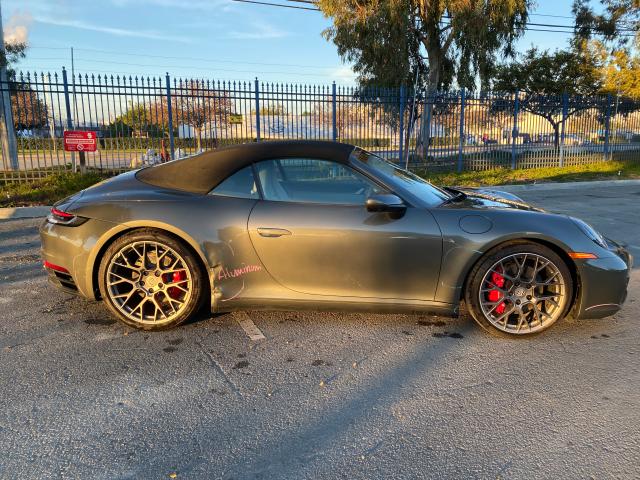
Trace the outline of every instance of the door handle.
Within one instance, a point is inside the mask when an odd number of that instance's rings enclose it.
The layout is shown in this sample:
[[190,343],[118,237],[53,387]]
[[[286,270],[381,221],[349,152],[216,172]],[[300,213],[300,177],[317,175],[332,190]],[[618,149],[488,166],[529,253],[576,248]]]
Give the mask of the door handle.
[[292,234],[289,230],[278,228],[272,228],[260,227],[256,229],[260,236],[267,237],[273,237],[271,238],[279,237]]

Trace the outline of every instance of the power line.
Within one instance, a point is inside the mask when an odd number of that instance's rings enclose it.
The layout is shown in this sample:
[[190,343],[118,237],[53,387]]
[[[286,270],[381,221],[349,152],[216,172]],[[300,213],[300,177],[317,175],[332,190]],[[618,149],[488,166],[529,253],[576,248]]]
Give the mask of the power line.
[[280,4],[253,0],[231,0],[237,2],[244,3],[261,5],[279,7],[294,9],[304,10],[317,11],[321,10],[317,8],[306,7],[291,5]]
[[[537,16],[542,17],[557,18],[574,19],[574,17],[573,16],[565,15],[549,14],[539,13],[530,13],[529,16]],[[316,5],[318,4],[317,0],[286,0],[284,1],[292,2],[309,4]]]
[[553,18],[557,18],[574,19],[574,17],[573,16],[561,15],[551,14],[547,14],[531,13],[530,16],[546,17]]
[[[75,57],[76,62],[108,64],[139,67],[164,68],[176,68],[196,70],[210,72],[222,72],[243,73],[256,74],[255,70],[243,70],[219,68],[209,68],[191,65],[177,65],[155,64],[146,64],[122,62],[118,61],[99,60]],[[275,74],[301,76],[334,76],[329,73],[311,73],[284,71],[261,71],[260,74]],[[36,57],[30,57],[29,60],[46,61],[64,61],[69,59],[65,57],[48,57],[44,58]]]
[[[545,24],[528,22],[526,27],[522,30],[529,31],[533,31],[553,33],[574,33],[563,30],[535,29],[528,28],[528,26],[541,27],[549,27],[569,29],[574,29],[576,25]],[[305,7],[252,0],[231,0],[236,2],[261,5],[266,6],[287,8],[296,9],[316,11],[322,11],[318,8]],[[317,5],[317,2],[306,0],[283,0],[286,1],[300,3]],[[555,18],[572,18],[574,17],[546,14],[530,14],[532,15],[543,16]],[[635,29],[619,29],[620,31],[635,32],[639,31]],[[448,19],[452,18],[449,16],[443,16],[442,18]],[[634,35],[619,35],[622,36],[630,37]]]
[[[576,25],[569,25],[551,24],[541,23],[527,22],[525,29],[530,26],[539,27],[551,27],[555,28],[574,29]],[[639,32],[637,29],[618,29],[621,31]],[[453,17],[446,15],[441,18],[449,19],[449,20]],[[560,32],[565,33],[561,29]]]
[[[74,50],[79,51],[100,53],[126,56],[167,59],[185,60],[212,63],[222,63],[237,64],[258,65],[271,66],[294,67],[329,69],[337,68],[337,66],[325,65],[327,66],[317,65],[280,63],[258,62],[251,62],[235,60],[219,59],[215,60],[203,58],[195,57],[156,55],[116,51],[85,48],[76,48]],[[52,50],[68,50],[68,47],[51,47],[36,45],[30,45],[29,48]]]
[[[539,13],[530,13],[529,16],[546,17],[551,18],[555,18],[574,19],[574,16],[566,15],[551,14]],[[284,1],[292,2],[310,4],[314,5],[318,5],[317,0],[286,0]]]
[[[563,15],[549,14],[535,13],[531,13],[530,16],[536,16],[556,18],[563,18],[572,19],[575,17],[571,16]],[[316,0],[283,0],[285,1],[299,3],[309,4],[318,6],[318,1]]]
[[[80,76],[84,77],[86,75],[90,76],[97,73],[102,73],[105,78],[114,75],[129,76],[133,77],[137,76],[139,79],[154,78],[161,79],[164,77],[165,69],[155,74],[150,74],[142,75],[140,71],[108,70],[98,70],[91,67],[89,71],[76,66],[76,70],[84,71],[84,74],[76,73],[76,77]],[[237,78],[234,80],[224,80],[228,83],[241,81],[254,82],[256,71],[250,71],[248,77]],[[320,77],[331,78],[332,76],[324,74],[300,74],[293,72],[284,72],[288,75],[300,75]],[[39,77],[41,74],[48,75],[49,73],[53,76],[54,73],[41,71],[39,72],[28,70],[17,71],[24,74],[31,73],[35,74]],[[38,67],[41,69],[54,70],[59,68],[59,64],[55,64],[48,67]],[[204,73],[209,72],[215,73],[217,70],[203,69],[197,69]],[[266,75],[278,72],[259,72]],[[264,83],[272,83],[271,81],[264,81]],[[181,77],[173,77],[177,80]],[[273,81],[273,83],[281,83]]]

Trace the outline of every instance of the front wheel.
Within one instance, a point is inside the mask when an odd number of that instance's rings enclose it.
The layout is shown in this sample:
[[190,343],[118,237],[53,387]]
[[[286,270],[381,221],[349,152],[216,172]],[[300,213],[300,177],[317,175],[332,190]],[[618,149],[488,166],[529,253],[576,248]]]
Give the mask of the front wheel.
[[465,294],[465,301],[472,316],[484,329],[511,335],[525,335],[540,332],[550,327],[565,316],[570,306],[573,293],[573,283],[570,271],[565,263],[557,254],[547,247],[532,243],[519,243],[499,248],[491,252],[475,266],[470,275]]
[[124,323],[130,326],[145,330],[157,330],[171,328],[184,322],[200,307],[203,296],[203,274],[192,254],[182,243],[163,233],[152,229],[144,229],[127,234],[115,241],[107,250],[101,261],[99,272],[99,285],[102,298],[111,311]]

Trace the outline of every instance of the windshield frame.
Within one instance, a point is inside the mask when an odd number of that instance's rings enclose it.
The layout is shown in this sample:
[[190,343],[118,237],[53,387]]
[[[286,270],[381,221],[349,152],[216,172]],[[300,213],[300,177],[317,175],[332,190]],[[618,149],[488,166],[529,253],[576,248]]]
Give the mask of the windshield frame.
[[[454,196],[453,194],[437,186],[417,175],[380,156],[356,146],[350,156],[350,161],[354,167],[361,169],[369,174],[374,176],[412,204],[429,208],[433,208],[441,205]],[[407,188],[404,181],[400,181],[396,176],[379,168],[360,158],[363,154],[369,158],[372,157],[383,165],[388,167],[394,172],[401,172],[405,178],[415,182],[416,185],[424,186],[434,198],[430,200],[421,195],[413,189]]]

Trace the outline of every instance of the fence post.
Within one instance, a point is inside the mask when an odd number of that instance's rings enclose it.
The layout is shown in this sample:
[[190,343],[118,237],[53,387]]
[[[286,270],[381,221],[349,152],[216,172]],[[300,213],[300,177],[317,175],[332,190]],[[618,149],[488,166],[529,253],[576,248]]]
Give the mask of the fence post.
[[[0,65],[0,84],[2,108],[0,110],[0,139],[4,161],[9,163],[12,170],[19,170],[17,146],[17,141],[14,124],[12,110],[11,98],[9,86],[9,80],[6,65]],[[4,36],[2,24],[2,16],[0,11],[0,42],[0,49],[3,59],[6,55],[4,41]]]
[[5,67],[0,67],[0,84],[2,107],[0,110],[0,132],[2,147],[2,152],[5,162],[8,160],[11,170],[19,170],[17,146],[17,140],[14,126],[9,83],[7,73]]
[[334,142],[337,141],[337,119],[336,96],[336,85],[335,80],[332,85],[332,132],[333,130],[332,137]]
[[260,114],[259,91],[259,84],[257,76],[255,79],[255,105],[256,127],[256,141],[260,141],[261,137],[260,130]]
[[559,167],[564,167],[564,150],[566,121],[568,113],[568,95],[566,91],[562,94],[562,120],[560,141],[559,150]]
[[175,160],[175,145],[173,125],[172,110],[171,88],[170,83],[170,77],[168,72],[166,72],[166,87],[167,107],[168,127],[168,131],[170,147],[170,156],[171,160]]
[[[429,89],[427,89],[425,106],[426,112],[426,130],[424,127],[421,133],[424,146],[424,162],[425,166],[427,165],[430,145],[431,141],[431,124],[433,105],[428,102],[433,101],[431,93]],[[425,136],[426,138],[426,143],[425,140]]]
[[517,150],[516,143],[518,136],[518,131],[519,101],[519,91],[515,91],[514,106],[513,125],[512,136],[512,148],[511,169],[516,169],[517,161]]
[[[68,83],[67,72],[64,66],[62,70],[63,88],[65,100],[66,118],[66,126],[68,130],[73,130],[73,123]],[[77,165],[76,164],[76,158],[74,152],[71,153],[72,161],[72,166],[73,172],[76,172]]]
[[458,160],[457,171],[462,173],[463,167],[463,159],[464,137],[464,126],[465,104],[465,90],[463,87],[460,92],[460,107],[461,105],[460,113],[460,118],[459,125],[460,123],[459,136],[459,143]]
[[399,163],[401,164],[404,157],[404,151],[403,147],[404,141],[404,112],[406,105],[406,95],[405,86],[401,84],[400,89],[399,117]]
[[608,160],[610,157],[610,129],[611,107],[611,102],[612,98],[611,94],[607,94],[607,99],[606,111],[605,120],[605,133],[604,156],[604,161]]

